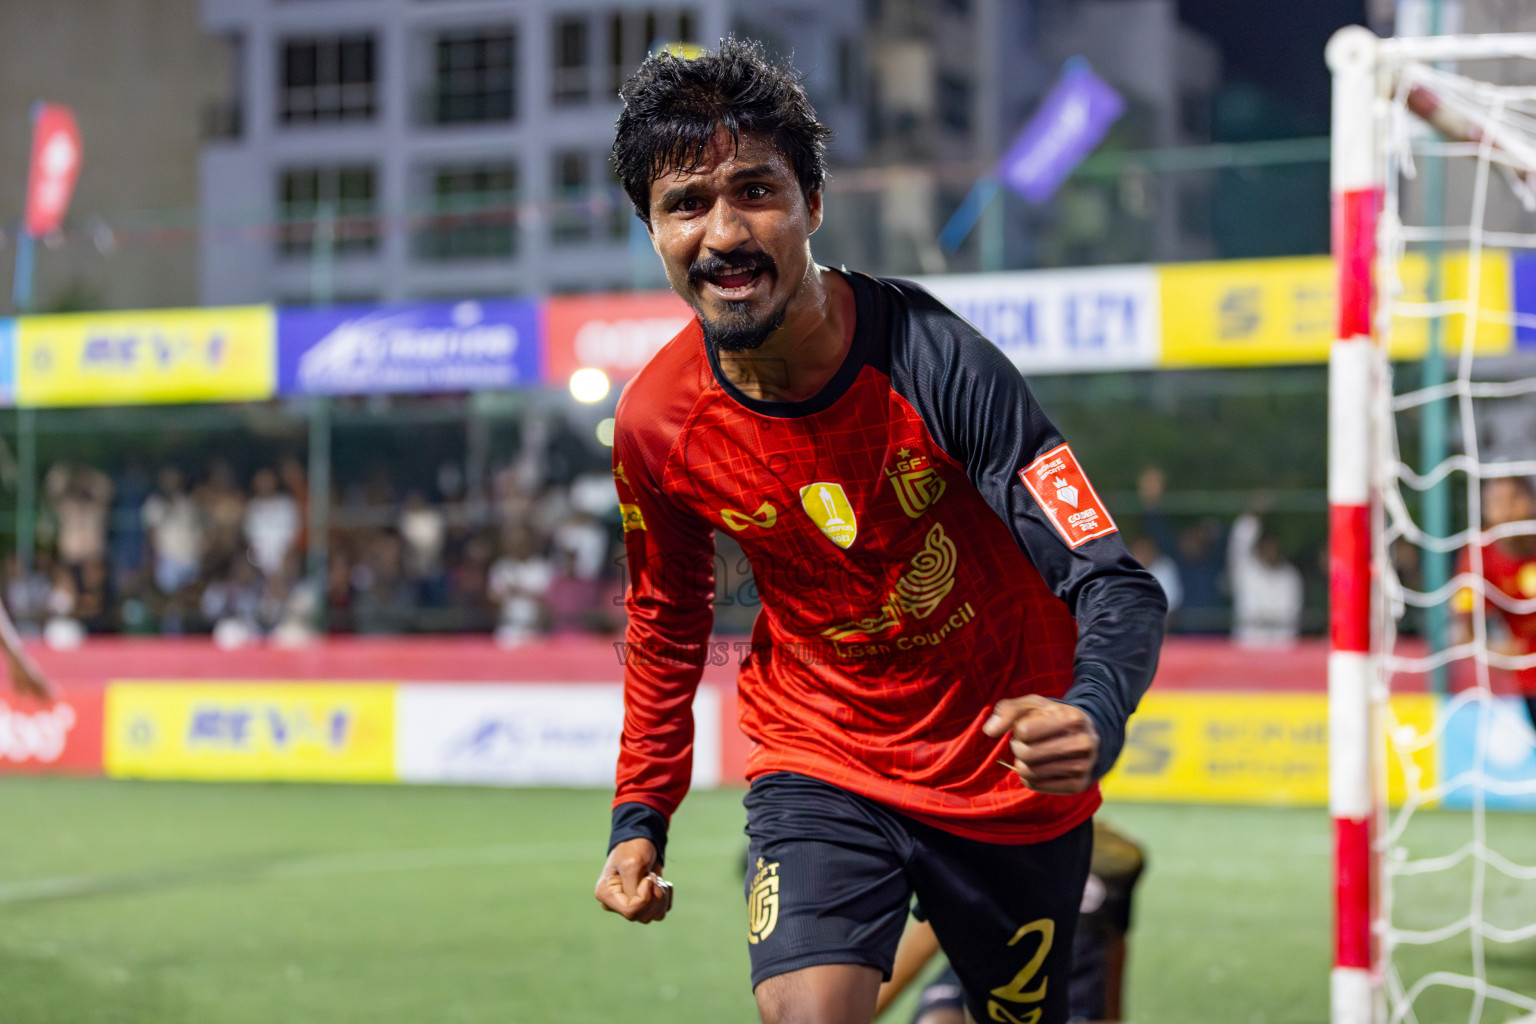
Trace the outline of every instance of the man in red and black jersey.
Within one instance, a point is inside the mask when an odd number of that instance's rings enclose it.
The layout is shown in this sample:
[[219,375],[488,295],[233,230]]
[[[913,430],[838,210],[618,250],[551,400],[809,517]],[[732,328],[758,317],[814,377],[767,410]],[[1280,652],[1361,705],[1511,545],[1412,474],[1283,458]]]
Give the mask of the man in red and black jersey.
[[1054,1024],[1066,1019],[1068,959],[1089,857],[1098,779],[1116,760],[1130,716],[1155,671],[1166,606],[1161,588],[1127,553],[1114,523],[1068,447],[1003,353],[917,285],[817,266],[808,239],[822,221],[825,135],[792,69],[769,63],[756,45],[732,40],[694,61],[658,53],[625,85],[614,153],[616,167],[676,290],[698,317],[628,384],[618,406],[614,470],[623,509],[629,572],[625,719],[609,854],[595,894],[606,907],[642,923],[662,918],[673,896],[660,874],[669,819],[689,787],[693,729],[691,709],[712,626],[714,530],[730,531],[748,554],[763,603],[739,687],[742,728],[752,742],[748,761],[749,933],[754,989],[764,1021],[869,1022],[915,891],[955,967],[977,1019]]
[[[1536,521],[1536,486],[1525,476],[1491,478],[1482,485],[1481,502],[1484,527],[1494,538],[1477,546],[1478,569],[1485,583],[1485,610],[1502,623],[1508,636],[1490,645],[1497,653],[1526,662],[1536,655],[1536,540],[1527,524]],[[1458,618],[1455,627],[1458,643],[1472,639],[1471,614],[1478,603],[1471,589],[1458,590],[1453,606]],[[1536,725],[1536,665],[1524,664],[1513,672],[1515,684],[1524,700],[1532,723]],[[1460,555],[1457,571],[1461,574],[1474,571],[1471,547]]]

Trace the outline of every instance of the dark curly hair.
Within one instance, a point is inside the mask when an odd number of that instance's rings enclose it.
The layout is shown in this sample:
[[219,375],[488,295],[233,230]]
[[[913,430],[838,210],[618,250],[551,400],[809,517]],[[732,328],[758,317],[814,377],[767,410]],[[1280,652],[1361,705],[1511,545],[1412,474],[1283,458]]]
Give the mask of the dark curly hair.
[[642,222],[650,224],[649,199],[652,182],[669,168],[693,169],[699,166],[718,126],[724,126],[738,146],[742,131],[764,135],[788,160],[806,197],[823,189],[826,180],[825,149],[831,131],[818,121],[795,69],[772,61],[758,42],[730,37],[722,40],[718,50],[689,60],[663,50],[649,56],[619,91],[625,106],[618,119],[612,158],[618,177]]

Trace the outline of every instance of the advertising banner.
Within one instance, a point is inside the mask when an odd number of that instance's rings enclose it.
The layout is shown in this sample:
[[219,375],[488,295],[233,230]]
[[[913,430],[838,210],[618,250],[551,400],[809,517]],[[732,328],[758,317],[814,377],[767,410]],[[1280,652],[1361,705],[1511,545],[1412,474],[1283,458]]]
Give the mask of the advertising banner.
[[666,343],[683,330],[693,318],[692,310],[671,290],[650,292],[557,297],[547,300],[545,307],[546,382],[564,387],[577,369],[592,368],[603,370],[616,385],[630,378]]
[[1332,259],[1323,256],[1165,265],[1156,269],[1161,282],[1162,338],[1162,363],[1168,366],[1227,366],[1325,362],[1336,330],[1334,321],[1335,275]]
[[15,320],[7,318],[0,318],[0,406],[11,406],[15,404],[16,347],[15,336]]
[[[1332,259],[1321,256],[1163,265],[1155,268],[1161,283],[1162,365],[1178,367],[1208,367],[1326,362],[1334,332],[1335,279]],[[1446,352],[1459,351],[1465,337],[1466,320],[1461,310],[1469,300],[1468,281],[1476,283],[1476,303],[1480,313],[1474,337],[1475,351],[1486,356],[1507,352],[1512,344],[1510,259],[1504,252],[1484,251],[1475,279],[1466,252],[1447,253],[1441,262],[1441,301],[1457,304],[1457,311],[1442,319],[1442,343]],[[1423,253],[1409,253],[1398,266],[1402,290],[1396,302],[1390,349],[1393,360],[1421,358],[1428,346],[1429,313],[1446,311],[1428,305],[1429,263]]]
[[[1191,693],[1148,693],[1129,725],[1125,748],[1115,768],[1103,781],[1104,796],[1113,799],[1322,806],[1328,803],[1328,702],[1325,694]],[[1398,695],[1391,702],[1399,724],[1427,732],[1434,718],[1434,698],[1423,695]],[[1389,801],[1401,802],[1405,790],[1400,764],[1389,767]],[[1427,750],[1417,761],[1423,785],[1431,785],[1435,774],[1433,753]]]
[[974,325],[1024,372],[1066,372],[1153,367],[1159,362],[1158,279],[1152,267],[1142,266],[967,275],[950,275],[919,278],[918,282]]
[[[1471,305],[1479,311],[1473,336],[1474,352],[1480,355],[1500,355],[1512,350],[1514,338],[1511,313],[1513,306],[1511,262],[1508,252],[1484,249],[1477,263],[1478,271],[1474,276],[1472,256],[1466,251],[1445,253],[1441,262],[1439,303],[1452,303],[1450,315],[1442,317],[1441,340],[1444,352],[1459,353],[1467,336],[1467,322],[1462,310]],[[1389,355],[1395,360],[1420,359],[1428,349],[1430,315],[1447,311],[1430,304],[1430,260],[1421,252],[1409,252],[1399,266],[1401,292],[1396,301]]]
[[274,315],[271,307],[228,307],[222,308],[29,316],[17,319],[17,404],[30,406],[112,405],[261,400],[273,397],[275,366]]
[[64,772],[96,775],[102,772],[103,701],[100,689],[68,693],[52,705],[20,701],[8,695],[0,696],[0,773],[43,773]]
[[[1457,699],[1446,707],[1448,714],[1443,735],[1441,778],[1447,788],[1442,805],[1453,808],[1471,809],[1476,791],[1481,787],[1486,807],[1510,810],[1536,811],[1536,741],[1524,703],[1517,698],[1495,697],[1485,701]],[[1482,749],[1479,758],[1479,737]]]
[[1511,255],[1512,292],[1514,308],[1519,317],[1515,331],[1515,346],[1523,350],[1536,350],[1536,256],[1523,252]]
[[394,780],[394,687],[384,684],[293,683],[185,683],[135,682],[111,684],[107,691],[104,760],[107,774],[114,777],[214,780],[269,780],[378,782]]
[[455,303],[429,303],[394,306],[351,306],[311,309],[282,309],[278,315],[278,392],[283,395],[454,392],[534,385],[540,381],[538,304],[526,301],[467,300]]
[[[399,780],[416,783],[463,783],[522,786],[613,786],[623,722],[622,686],[615,684],[405,684],[398,689],[396,763]],[[720,783],[720,697],[714,687],[700,686],[694,705],[695,732],[693,788],[714,788]]]

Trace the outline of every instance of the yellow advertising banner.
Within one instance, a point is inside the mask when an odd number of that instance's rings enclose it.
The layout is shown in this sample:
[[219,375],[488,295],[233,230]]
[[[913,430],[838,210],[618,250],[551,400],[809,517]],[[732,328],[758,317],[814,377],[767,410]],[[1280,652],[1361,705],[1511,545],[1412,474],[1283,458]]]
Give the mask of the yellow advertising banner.
[[394,686],[381,683],[113,683],[107,689],[104,731],[104,767],[108,776],[163,779],[334,781],[369,782],[394,781]]
[[18,406],[70,406],[262,400],[274,396],[276,371],[275,315],[269,306],[30,316],[16,320]]
[[[1335,331],[1335,271],[1331,257],[1321,256],[1163,265],[1158,267],[1162,316],[1162,366],[1209,367],[1326,362]],[[1441,291],[1445,304],[1427,307],[1430,261],[1421,253],[1409,253],[1400,264],[1401,287],[1389,351],[1395,360],[1422,357],[1428,342],[1428,313],[1443,314],[1442,342],[1447,352],[1459,352],[1466,330],[1465,310],[1469,279],[1477,284],[1476,304],[1480,312],[1474,339],[1478,354],[1506,353],[1513,345],[1510,260],[1505,252],[1486,251],[1474,277],[1467,252],[1448,253],[1443,257]]]
[[[1274,694],[1179,692],[1156,693],[1149,693],[1130,722],[1125,747],[1115,769],[1102,782],[1107,799],[1321,806],[1328,803],[1328,701],[1325,694]],[[1397,726],[1411,725],[1421,733],[1431,730],[1435,711],[1434,698],[1426,695],[1398,695],[1391,700]],[[1434,751],[1428,747],[1414,757],[1420,786],[1433,786],[1436,776]],[[1388,801],[1400,803],[1405,791],[1402,765],[1392,758],[1388,780]]]

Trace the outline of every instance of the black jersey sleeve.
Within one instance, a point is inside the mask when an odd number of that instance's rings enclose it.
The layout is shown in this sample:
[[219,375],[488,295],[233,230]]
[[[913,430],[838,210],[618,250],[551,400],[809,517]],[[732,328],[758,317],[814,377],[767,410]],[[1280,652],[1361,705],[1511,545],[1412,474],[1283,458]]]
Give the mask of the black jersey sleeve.
[[967,477],[1002,520],[1055,594],[1065,602],[1078,625],[1073,684],[1063,699],[1083,710],[1096,725],[1102,741],[1096,775],[1109,771],[1123,746],[1126,722],[1150,684],[1156,668],[1166,617],[1166,596],[1155,579],[1130,556],[1117,530],[1071,547],[1021,480],[1020,471],[1065,441],[1036,401],[1020,372],[1006,356],[972,326],[917,285],[882,280],[880,309],[890,346],[888,370],[893,388],[915,408],[940,446],[965,467]]

